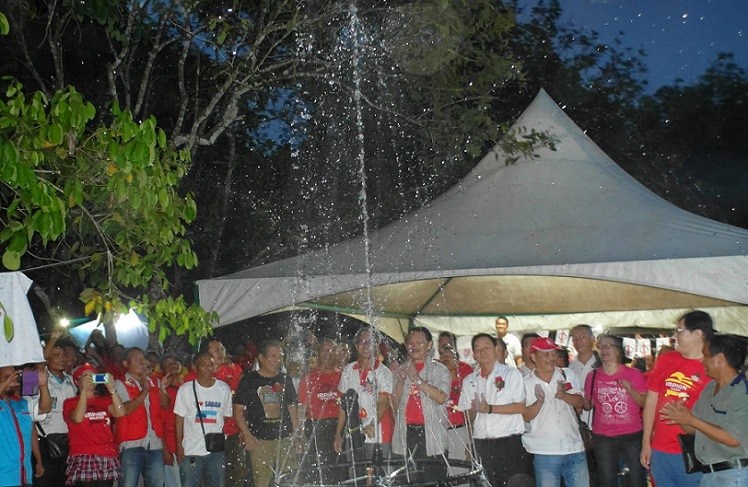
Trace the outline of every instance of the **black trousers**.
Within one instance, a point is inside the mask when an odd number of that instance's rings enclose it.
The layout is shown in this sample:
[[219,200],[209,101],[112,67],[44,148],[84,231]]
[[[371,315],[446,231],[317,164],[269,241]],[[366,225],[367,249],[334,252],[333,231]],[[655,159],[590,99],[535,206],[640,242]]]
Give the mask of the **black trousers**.
[[337,423],[337,418],[317,420],[308,420],[306,434],[308,438],[308,443],[299,464],[298,477],[303,480],[309,482],[322,480],[325,484],[344,480],[336,469],[330,468],[337,463],[338,455],[334,448]]
[[[38,478],[34,476],[33,483],[33,487],[59,487],[65,483],[65,474],[67,457],[54,459],[50,457],[48,445],[46,438],[39,435],[39,444],[42,461],[44,468],[44,474]],[[35,468],[36,462],[32,457],[33,468]]]
[[501,487],[506,486],[512,477],[518,475],[533,475],[532,457],[524,448],[521,441],[521,435],[513,435],[507,437],[487,439],[475,439],[476,454],[480,461],[487,479],[493,487]]
[[[427,455],[426,445],[425,426],[415,426],[407,425],[406,442],[407,451],[415,462],[416,466],[419,470],[423,471],[422,476],[424,482],[431,482],[445,479],[447,477],[448,465],[445,461],[448,452],[444,451],[444,455],[430,456]],[[418,459],[428,459],[433,461],[426,463],[419,463]]]

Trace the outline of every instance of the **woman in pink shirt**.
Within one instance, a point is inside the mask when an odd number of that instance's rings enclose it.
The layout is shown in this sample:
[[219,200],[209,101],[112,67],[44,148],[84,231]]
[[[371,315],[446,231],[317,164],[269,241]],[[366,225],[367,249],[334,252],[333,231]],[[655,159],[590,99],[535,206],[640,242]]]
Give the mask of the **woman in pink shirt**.
[[619,472],[619,462],[623,462],[628,471],[629,487],[646,487],[645,472],[639,460],[643,427],[641,411],[646,399],[646,382],[643,374],[637,369],[625,366],[623,362],[625,355],[621,338],[613,335],[603,335],[598,338],[598,347],[602,364],[587,375],[585,386],[585,398],[583,406],[585,410],[594,409],[592,416],[592,431],[594,435],[594,451],[598,466],[598,477],[599,485],[617,485],[617,476]]

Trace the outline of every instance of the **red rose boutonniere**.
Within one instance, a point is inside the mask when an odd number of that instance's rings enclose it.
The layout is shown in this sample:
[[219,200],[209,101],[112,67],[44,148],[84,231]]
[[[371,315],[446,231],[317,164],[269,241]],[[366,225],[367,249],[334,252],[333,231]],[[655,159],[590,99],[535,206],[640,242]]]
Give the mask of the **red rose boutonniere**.
[[502,378],[504,377],[497,376],[495,379],[495,385],[498,391],[501,391],[505,386],[505,380]]

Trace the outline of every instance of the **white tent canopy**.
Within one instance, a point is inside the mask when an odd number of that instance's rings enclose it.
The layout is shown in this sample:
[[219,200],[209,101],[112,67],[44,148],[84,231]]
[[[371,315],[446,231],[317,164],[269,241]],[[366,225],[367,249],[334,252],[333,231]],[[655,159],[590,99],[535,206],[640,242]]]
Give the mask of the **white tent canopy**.
[[685,212],[655,195],[627,174],[584,134],[543,90],[510,129],[517,138],[532,130],[543,131],[557,139],[556,150],[544,148],[507,166],[508,157],[497,145],[460,183],[419,210],[370,234],[367,241],[362,237],[313,252],[198,283],[202,307],[219,313],[221,326],[291,306],[319,308],[372,317],[379,326],[400,328],[412,318],[434,329],[451,329],[457,333],[489,329],[497,313],[512,316],[512,329],[565,328],[584,317],[609,321],[609,326],[661,326],[671,323],[678,313],[691,308],[707,308],[715,314],[718,329],[748,333],[748,231]]

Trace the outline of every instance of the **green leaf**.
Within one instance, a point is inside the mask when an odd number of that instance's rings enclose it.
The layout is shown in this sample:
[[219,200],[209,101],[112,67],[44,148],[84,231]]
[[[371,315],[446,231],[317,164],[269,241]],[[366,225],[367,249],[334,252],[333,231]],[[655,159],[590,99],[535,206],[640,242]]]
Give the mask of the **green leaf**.
[[218,35],[216,41],[218,45],[222,45],[225,41],[227,36],[228,30],[226,26],[224,26],[224,27]]
[[21,258],[21,254],[17,252],[11,250],[7,250],[3,255],[2,260],[3,266],[10,271],[14,271],[20,269]]
[[166,148],[167,144],[167,138],[165,133],[162,129],[158,129],[158,133],[157,138],[159,148],[162,149]]
[[14,325],[12,320],[6,313],[3,320],[4,322],[4,331],[6,340],[9,344],[13,340],[14,336]]
[[10,31],[10,26],[6,16],[1,12],[0,13],[0,35],[7,35]]
[[63,129],[59,124],[55,123],[49,126],[48,138],[50,142],[54,145],[58,145],[62,143],[63,139]]

